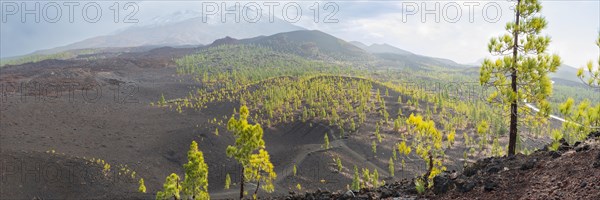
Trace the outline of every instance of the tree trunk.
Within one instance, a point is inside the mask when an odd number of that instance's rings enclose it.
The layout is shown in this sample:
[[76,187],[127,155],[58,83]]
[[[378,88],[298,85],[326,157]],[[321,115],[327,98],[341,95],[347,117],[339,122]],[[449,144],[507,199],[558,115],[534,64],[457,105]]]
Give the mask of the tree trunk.
[[245,182],[244,177],[244,169],[243,165],[241,169],[240,182],[240,199],[243,199],[244,195],[244,180]]
[[257,181],[257,186],[255,190],[254,195],[256,196],[259,189],[260,184],[260,180]]
[[[519,7],[522,0],[517,0],[516,11],[516,25],[513,31],[514,42],[513,47],[513,60],[511,72],[511,90],[516,96],[518,91],[517,88],[517,70],[518,48],[518,37],[520,32],[519,28],[519,24],[520,12]],[[511,103],[510,108],[511,112],[510,117],[510,127],[509,140],[508,155],[514,155],[516,150],[517,131],[518,123],[517,124],[518,116],[518,109],[517,104],[518,98],[513,98],[515,99],[511,99]]]

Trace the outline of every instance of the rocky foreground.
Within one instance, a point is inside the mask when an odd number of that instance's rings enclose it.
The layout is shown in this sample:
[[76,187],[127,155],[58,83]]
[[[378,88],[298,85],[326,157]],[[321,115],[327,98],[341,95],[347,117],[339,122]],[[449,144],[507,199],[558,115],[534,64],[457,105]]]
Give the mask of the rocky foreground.
[[416,199],[565,199],[600,199],[600,132],[596,132],[589,135],[587,141],[575,143],[571,145],[563,141],[558,151],[550,151],[545,148],[527,156],[520,154],[514,156],[494,157],[483,159],[466,168],[462,173],[446,172],[434,179],[434,186],[423,194],[418,194],[412,180],[406,180],[385,185],[375,189],[368,189],[364,188],[359,191],[338,191],[334,192],[320,190],[302,194],[293,193],[276,199]]

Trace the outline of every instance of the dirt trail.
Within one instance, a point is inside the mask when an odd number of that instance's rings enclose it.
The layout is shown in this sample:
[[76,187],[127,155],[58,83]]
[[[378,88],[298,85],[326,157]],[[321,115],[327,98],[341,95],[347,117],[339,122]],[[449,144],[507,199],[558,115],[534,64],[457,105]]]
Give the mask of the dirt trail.
[[[321,126],[329,130],[329,136],[334,139],[330,143],[330,149],[323,149],[322,144],[310,144],[302,145],[297,153],[293,159],[292,158],[293,163],[301,164],[305,160],[307,156],[313,153],[329,151],[329,150],[340,149],[342,150],[354,159],[362,161],[363,163],[367,165],[369,169],[377,169],[381,177],[385,177],[389,176],[389,172],[385,169],[383,169],[373,163],[364,156],[358,153],[350,148],[344,143],[344,139],[341,139],[336,136],[331,128],[327,126],[320,123],[315,124]],[[286,188],[279,184],[287,177],[292,176],[293,170],[293,165],[289,165],[283,168],[276,169],[278,175],[274,183],[275,187],[281,189]],[[232,188],[232,189],[211,194],[211,198],[216,199],[229,199],[233,197],[237,197],[239,193],[239,188]],[[246,183],[247,188],[246,190],[250,196],[254,192],[255,184],[250,183]],[[285,191],[278,191],[285,194]]]

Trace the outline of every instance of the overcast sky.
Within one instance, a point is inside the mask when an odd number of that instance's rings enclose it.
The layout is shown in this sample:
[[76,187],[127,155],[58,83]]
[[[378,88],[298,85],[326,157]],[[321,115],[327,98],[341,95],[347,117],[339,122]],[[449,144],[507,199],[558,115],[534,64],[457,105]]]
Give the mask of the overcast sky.
[[[345,1],[303,1],[295,1],[301,6],[302,12],[300,20],[294,24],[310,29],[317,29],[349,41],[356,40],[367,44],[376,43],[387,43],[418,54],[452,59],[460,63],[473,63],[489,55],[487,51],[487,43],[491,37],[505,33],[504,28],[506,22],[512,20],[512,3],[505,0],[497,1]],[[1,47],[0,57],[18,56],[36,51],[65,45],[95,36],[111,34],[131,26],[141,26],[152,23],[152,18],[168,15],[177,11],[188,10],[201,11],[203,4],[199,1],[158,1],[136,2],[138,12],[133,16],[140,21],[132,24],[123,22],[123,18],[132,11],[133,7],[127,10],[122,9],[128,1],[96,1],[102,10],[102,15],[98,22],[88,22],[94,15],[93,9],[88,9],[88,21],[82,17],[82,7],[91,1],[81,2],[79,6],[74,8],[73,22],[69,22],[69,9],[60,1],[56,2],[61,8],[61,19],[55,23],[49,23],[56,14],[55,9],[51,6],[46,6],[48,13],[40,16],[40,22],[34,22],[34,15],[26,15],[26,22],[22,22],[22,13],[11,14],[14,5],[18,5],[19,11],[23,10],[21,2],[3,0],[0,12],[2,18],[0,30]],[[600,0],[573,1],[569,0],[554,0],[542,2],[543,7],[542,14],[549,23],[548,27],[543,33],[552,36],[549,52],[559,54],[563,59],[564,63],[576,67],[582,67],[588,60],[598,60],[599,48],[594,44],[600,30]],[[110,9],[116,2],[121,9],[118,22],[114,22],[114,12]],[[275,7],[275,17],[283,18],[282,6],[293,1],[286,1]],[[318,3],[320,10],[317,22],[315,23],[314,11],[310,7]],[[325,18],[337,7],[337,12],[330,18],[334,23],[324,23]],[[255,1],[266,13],[268,8],[264,5],[264,1]],[[50,1],[39,1],[41,9]],[[424,10],[430,10],[428,14],[423,16]],[[250,1],[240,1],[242,6]],[[437,2],[440,8],[435,10]],[[35,5],[28,1],[28,6]]]

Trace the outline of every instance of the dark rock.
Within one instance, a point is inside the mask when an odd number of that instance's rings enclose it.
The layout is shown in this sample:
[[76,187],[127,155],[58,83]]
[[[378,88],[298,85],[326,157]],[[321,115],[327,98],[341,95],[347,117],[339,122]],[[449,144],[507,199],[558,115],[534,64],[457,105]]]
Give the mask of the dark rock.
[[498,165],[494,165],[494,166],[489,167],[487,171],[489,173],[496,173],[500,171],[501,169],[502,168]]
[[580,185],[581,188],[585,188],[587,186],[587,182],[582,182]]
[[565,146],[565,143],[564,143],[562,144],[558,147],[558,151],[562,151],[562,152],[570,150],[571,148],[568,144],[567,142]]
[[313,194],[311,193],[306,193],[304,199],[309,200],[315,200],[315,198]]
[[452,182],[450,179],[445,176],[435,176],[433,180],[434,183],[433,188],[433,192],[438,195],[441,194],[443,194],[447,192]]
[[587,139],[595,139],[600,137],[600,131],[595,131],[597,132],[591,132],[589,135],[588,133]]
[[600,168],[600,161],[595,161],[592,166],[594,168]]
[[457,190],[463,193],[465,193],[470,191],[477,185],[474,182],[466,180],[459,180],[455,183]]
[[557,158],[561,156],[561,154],[560,153],[555,151],[552,151],[549,153],[552,158]]
[[478,173],[476,172],[478,171],[475,167],[468,167],[464,169],[463,174],[464,175],[468,177],[470,177]]
[[534,168],[535,165],[537,161],[537,159],[531,159],[527,161],[521,165],[520,169],[523,170],[528,170]]
[[392,197],[394,196],[394,192],[390,189],[386,188],[382,188],[380,192],[381,195],[380,198],[387,198]]
[[484,184],[484,191],[488,192],[493,190],[498,186],[497,183],[493,182],[488,180],[488,182],[487,180]]
[[567,144],[565,145],[568,146],[568,144],[564,138],[561,138],[559,141],[559,143],[563,144]]
[[578,141],[576,142],[575,142],[573,146],[576,147],[578,147],[581,143],[582,142]]
[[590,149],[590,146],[586,144],[586,145],[576,147],[575,150],[577,152],[586,151]]

